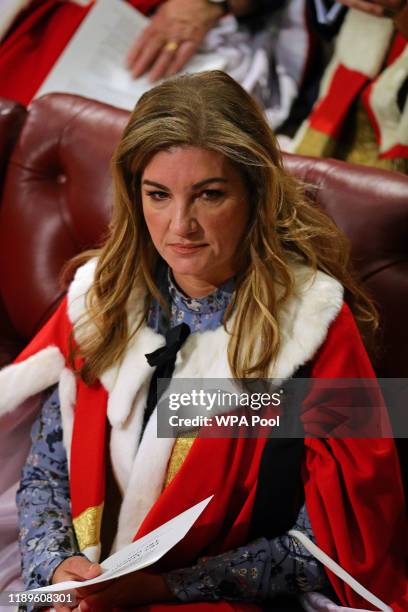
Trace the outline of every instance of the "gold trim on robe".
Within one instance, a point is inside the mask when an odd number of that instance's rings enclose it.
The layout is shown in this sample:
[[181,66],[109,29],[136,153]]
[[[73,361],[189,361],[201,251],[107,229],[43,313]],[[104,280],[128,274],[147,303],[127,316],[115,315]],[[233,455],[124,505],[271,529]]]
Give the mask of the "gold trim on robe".
[[336,143],[334,139],[330,136],[313,128],[308,125],[308,126],[300,142],[295,148],[294,154],[319,157],[325,157],[332,156]]
[[182,465],[196,438],[197,433],[196,431],[194,436],[186,438],[180,437],[176,439],[168,465],[167,473],[164,485],[164,488],[167,487]]
[[79,515],[73,519],[73,524],[79,548],[82,551],[88,547],[97,546],[100,542],[101,529],[103,509],[104,504],[103,501],[100,505],[88,508]]

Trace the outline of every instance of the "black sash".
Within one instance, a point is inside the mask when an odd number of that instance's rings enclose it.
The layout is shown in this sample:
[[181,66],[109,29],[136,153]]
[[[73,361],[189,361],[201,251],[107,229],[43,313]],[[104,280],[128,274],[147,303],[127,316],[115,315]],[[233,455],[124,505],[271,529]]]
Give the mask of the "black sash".
[[[297,387],[292,388],[289,380],[284,388],[285,392],[284,401],[284,418],[288,422],[283,425],[298,428],[300,430],[292,433],[298,437],[284,438],[270,438],[265,445],[261,460],[258,480],[251,523],[250,539],[261,537],[271,539],[285,533],[294,526],[300,509],[304,502],[304,492],[301,477],[301,467],[304,455],[304,437],[299,415],[303,389],[297,392]],[[297,370],[292,378],[310,378],[311,364],[306,364]]]

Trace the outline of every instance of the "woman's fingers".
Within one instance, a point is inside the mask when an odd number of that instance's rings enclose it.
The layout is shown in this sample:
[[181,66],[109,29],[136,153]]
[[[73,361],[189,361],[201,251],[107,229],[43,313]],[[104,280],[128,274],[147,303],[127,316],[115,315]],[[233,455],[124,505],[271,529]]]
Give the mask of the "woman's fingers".
[[188,61],[192,57],[200,43],[193,40],[186,40],[179,42],[176,40],[170,40],[165,43],[161,42],[154,40],[146,47],[132,67],[132,72],[133,76],[137,77],[144,73],[149,67],[148,81],[153,82],[163,77],[176,74]]
[[150,82],[153,82],[166,75],[169,68],[180,49],[180,44],[176,41],[169,41],[162,47],[161,51],[153,65],[149,73],[148,77]]
[[135,61],[142,50],[144,45],[146,31],[150,28],[148,27],[143,30],[141,35],[138,37],[130,48],[127,54],[126,61],[128,68],[131,69]]
[[136,78],[140,76],[144,73],[155,63],[163,48],[165,42],[162,36],[155,33],[146,40],[146,41],[142,46],[140,52],[136,55],[134,60],[130,67],[133,76]]
[[200,44],[194,41],[188,40],[181,43],[172,61],[169,65],[165,74],[165,76],[171,76],[175,74],[180,71],[183,67],[191,58],[193,56],[199,45]]
[[[67,559],[60,564],[55,571],[52,578],[52,583],[54,584],[68,580],[73,580],[80,581],[89,580],[96,577],[101,574],[102,570],[101,566],[99,564],[90,562],[86,557],[76,555]],[[74,594],[78,604],[75,610],[79,609],[79,603],[83,596],[78,588],[72,593]],[[56,605],[55,608],[60,612],[73,612],[72,609],[66,606],[60,606]]]
[[69,580],[82,580],[94,578],[100,574],[102,570],[98,564],[90,562],[87,558],[79,555],[74,555],[65,560],[57,566],[52,577],[52,584]]
[[88,567],[85,574],[86,580],[89,580],[98,576],[102,573],[102,569],[100,565],[97,563],[91,563]]
[[138,77],[149,70],[149,81],[154,81],[166,75],[174,74],[181,69],[190,58],[208,31],[223,14],[222,8],[205,0],[166,0],[158,9],[150,23],[143,31],[129,51],[127,59],[129,69],[134,77]]

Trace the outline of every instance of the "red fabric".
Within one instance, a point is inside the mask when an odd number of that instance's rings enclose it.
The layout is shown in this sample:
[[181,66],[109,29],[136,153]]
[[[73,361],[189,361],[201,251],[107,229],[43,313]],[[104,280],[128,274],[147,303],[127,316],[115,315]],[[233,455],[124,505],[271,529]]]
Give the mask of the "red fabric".
[[[366,587],[399,612],[408,609],[404,564],[406,531],[403,495],[397,457],[393,441],[388,439],[327,439],[305,438],[306,458],[303,473],[307,508],[318,545]],[[260,459],[265,439],[203,439],[197,438],[179,471],[151,509],[135,537],[143,535],[209,495],[215,496],[187,535],[160,563],[162,569],[192,563],[201,553],[213,554],[244,544],[247,540]],[[101,449],[103,445],[103,428],[106,394],[100,385],[92,389],[79,390],[76,406],[71,470],[86,472],[86,478],[72,474],[71,491],[74,516],[79,508],[100,503],[99,490],[88,486],[95,480],[102,481]],[[329,330],[327,338],[315,357],[312,374],[316,378],[372,378],[374,374],[348,306],[344,306]],[[67,319],[63,305],[19,359],[26,357],[51,344],[62,342],[62,352],[66,348]],[[334,588],[344,606],[369,608],[368,604],[334,576],[329,575]],[[84,454],[84,445],[91,445],[97,451]],[[95,422],[100,430],[96,436]],[[305,415],[309,412],[306,399]]]
[[406,145],[398,144],[383,153],[379,155],[380,159],[384,159],[391,158],[389,159],[400,158],[408,158],[408,146]]
[[[30,102],[68,42],[89,10],[89,6],[83,7],[70,2],[63,2],[59,0],[32,0],[31,4],[19,17],[0,46],[0,96],[14,100],[26,105]],[[146,13],[158,4],[161,0],[129,0],[130,4],[142,12]]]
[[314,129],[322,132],[336,139],[337,133],[340,129],[352,103],[367,81],[367,77],[361,73],[348,69],[342,65],[339,65],[332,79],[329,90],[319,103],[318,102],[310,117],[310,126]]
[[[318,545],[338,562],[368,589],[398,610],[408,609],[404,564],[406,534],[403,492],[395,446],[391,439],[312,439],[305,439],[306,453],[304,476],[306,503]],[[190,556],[200,549],[205,540],[214,543],[204,552],[212,554],[235,547],[245,542],[250,519],[260,455],[265,440],[213,440],[197,439],[177,475],[155,504],[137,533],[137,537],[144,535],[197,501],[215,492],[215,497],[182,542],[166,556],[164,567],[171,567],[173,563],[188,564]],[[315,359],[312,376],[318,378],[373,378],[374,373],[348,306],[344,306],[330,329],[327,339]],[[368,604],[338,578],[329,576],[337,594],[344,605],[369,609]],[[366,501],[371,499],[376,499],[375,509]],[[390,474],[395,474],[394,479],[390,483]]]
[[[104,466],[105,456],[105,439],[107,400],[107,393],[100,383],[96,382],[91,388],[81,383],[77,387],[76,417],[74,424],[71,453],[71,479],[70,486],[73,491],[79,491],[78,496],[74,493],[71,500],[72,514],[75,518],[88,507],[98,505],[103,502],[105,491],[105,470]],[[67,315],[67,298],[65,298],[55,313],[17,358],[14,363],[20,363],[44,349],[51,346],[59,347],[67,365],[69,361],[70,341],[72,325]],[[89,443],[89,431],[93,432],[92,443]],[[84,422],[88,424],[86,429],[82,426]],[[90,474],[98,475],[94,478],[90,478]]]
[[[105,499],[105,463],[106,441],[106,417],[108,396],[106,391],[98,381],[91,387],[82,384],[78,384],[78,389],[71,449],[70,483],[72,516],[77,517],[87,508],[100,505]],[[83,427],[83,422],[87,422],[87,428]],[[92,432],[92,437],[90,442],[90,432]]]
[[407,39],[399,32],[395,37],[388,55],[386,64],[389,66],[402,54],[406,47],[408,43]]
[[[408,610],[407,586],[404,559],[406,552],[406,528],[403,493],[396,450],[393,439],[350,439],[306,439],[305,490],[307,507],[318,545],[366,587],[396,610]],[[318,378],[370,378],[375,376],[349,308],[344,307],[330,329],[326,341],[316,356],[312,376]],[[354,607],[369,608],[366,602],[350,590],[343,582],[331,575],[330,579],[340,600]],[[375,500],[374,506],[368,500]]]
[[19,355],[14,362],[15,364],[19,363],[36,354],[45,348],[52,346],[57,346],[67,361],[69,353],[69,339],[72,328],[72,325],[68,317],[67,310],[67,298],[65,297],[56,311],[46,324],[42,328]]

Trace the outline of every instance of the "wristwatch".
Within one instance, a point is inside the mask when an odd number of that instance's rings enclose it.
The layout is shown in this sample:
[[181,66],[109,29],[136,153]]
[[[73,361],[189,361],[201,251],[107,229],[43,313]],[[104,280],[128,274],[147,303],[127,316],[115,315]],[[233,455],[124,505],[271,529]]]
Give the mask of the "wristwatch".
[[229,11],[228,1],[226,0],[207,0],[208,3],[215,5],[217,5],[223,9],[224,14],[228,13]]

